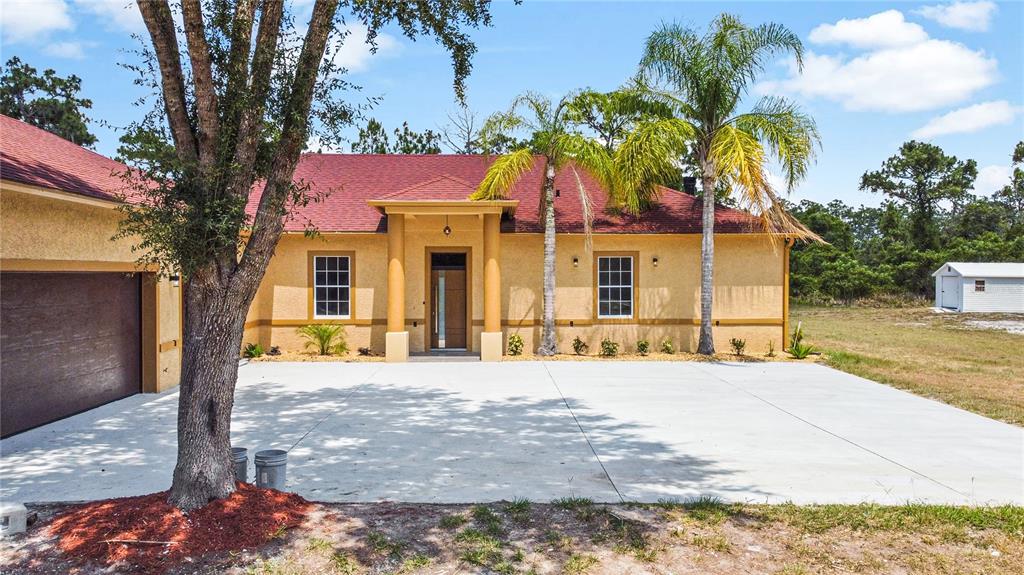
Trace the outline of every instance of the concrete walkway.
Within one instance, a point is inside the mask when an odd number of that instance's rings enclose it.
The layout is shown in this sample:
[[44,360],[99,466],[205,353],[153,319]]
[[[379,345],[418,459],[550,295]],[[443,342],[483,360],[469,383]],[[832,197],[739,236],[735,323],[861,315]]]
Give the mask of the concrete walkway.
[[[732,501],[819,503],[904,503],[910,501],[963,504],[1024,503],[1024,433],[1021,429],[817,365],[601,361],[597,362],[413,363],[256,363],[241,367],[233,423],[234,444],[255,449],[290,448],[289,488],[311,499],[330,501],[474,502],[525,497],[538,502],[572,495],[604,501],[669,499],[711,495]],[[168,488],[175,457],[176,392],[133,397],[0,441],[0,499],[24,501],[84,500],[148,493]]]

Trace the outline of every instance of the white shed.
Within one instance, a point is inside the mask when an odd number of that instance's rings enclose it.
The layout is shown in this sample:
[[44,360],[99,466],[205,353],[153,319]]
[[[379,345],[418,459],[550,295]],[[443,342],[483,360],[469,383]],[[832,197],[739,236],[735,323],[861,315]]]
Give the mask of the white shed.
[[993,312],[1024,313],[1024,263],[978,263],[948,262],[932,274],[935,279],[935,306],[960,312]]

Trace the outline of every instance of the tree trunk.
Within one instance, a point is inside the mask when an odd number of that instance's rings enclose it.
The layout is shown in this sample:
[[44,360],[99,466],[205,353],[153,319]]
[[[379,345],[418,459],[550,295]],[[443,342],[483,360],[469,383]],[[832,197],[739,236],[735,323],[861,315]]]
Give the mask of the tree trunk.
[[551,161],[547,159],[543,194],[544,240],[543,320],[541,343],[537,351],[537,355],[544,356],[554,355],[557,351],[555,328],[555,294],[556,284],[555,277],[556,231],[555,227],[556,221],[555,215],[554,198],[555,191],[554,187],[555,169]]
[[716,178],[714,169],[710,162],[705,160],[701,164],[703,197],[702,226],[701,273],[700,330],[698,348],[698,354],[711,355],[715,354],[712,325],[713,283],[714,227]]
[[227,496],[235,490],[235,481],[230,456],[230,426],[239,355],[245,320],[252,297],[232,289],[211,265],[188,278],[184,294],[185,322],[183,333],[183,352],[179,394],[177,463],[174,472],[169,502],[185,511],[201,507],[213,500]]

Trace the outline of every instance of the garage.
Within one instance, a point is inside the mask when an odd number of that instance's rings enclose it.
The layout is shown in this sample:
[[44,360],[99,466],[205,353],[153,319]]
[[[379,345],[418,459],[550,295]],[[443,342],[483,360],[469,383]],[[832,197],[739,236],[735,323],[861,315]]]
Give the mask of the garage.
[[0,272],[0,379],[0,435],[7,436],[140,392],[142,369],[141,274],[113,272],[48,273]]

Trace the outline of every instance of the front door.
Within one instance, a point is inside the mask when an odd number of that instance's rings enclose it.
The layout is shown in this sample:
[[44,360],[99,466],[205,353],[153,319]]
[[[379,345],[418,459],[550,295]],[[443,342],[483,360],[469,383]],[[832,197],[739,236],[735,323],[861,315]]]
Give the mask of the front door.
[[431,253],[430,312],[431,349],[467,349],[467,307],[468,301],[466,259],[466,253]]

